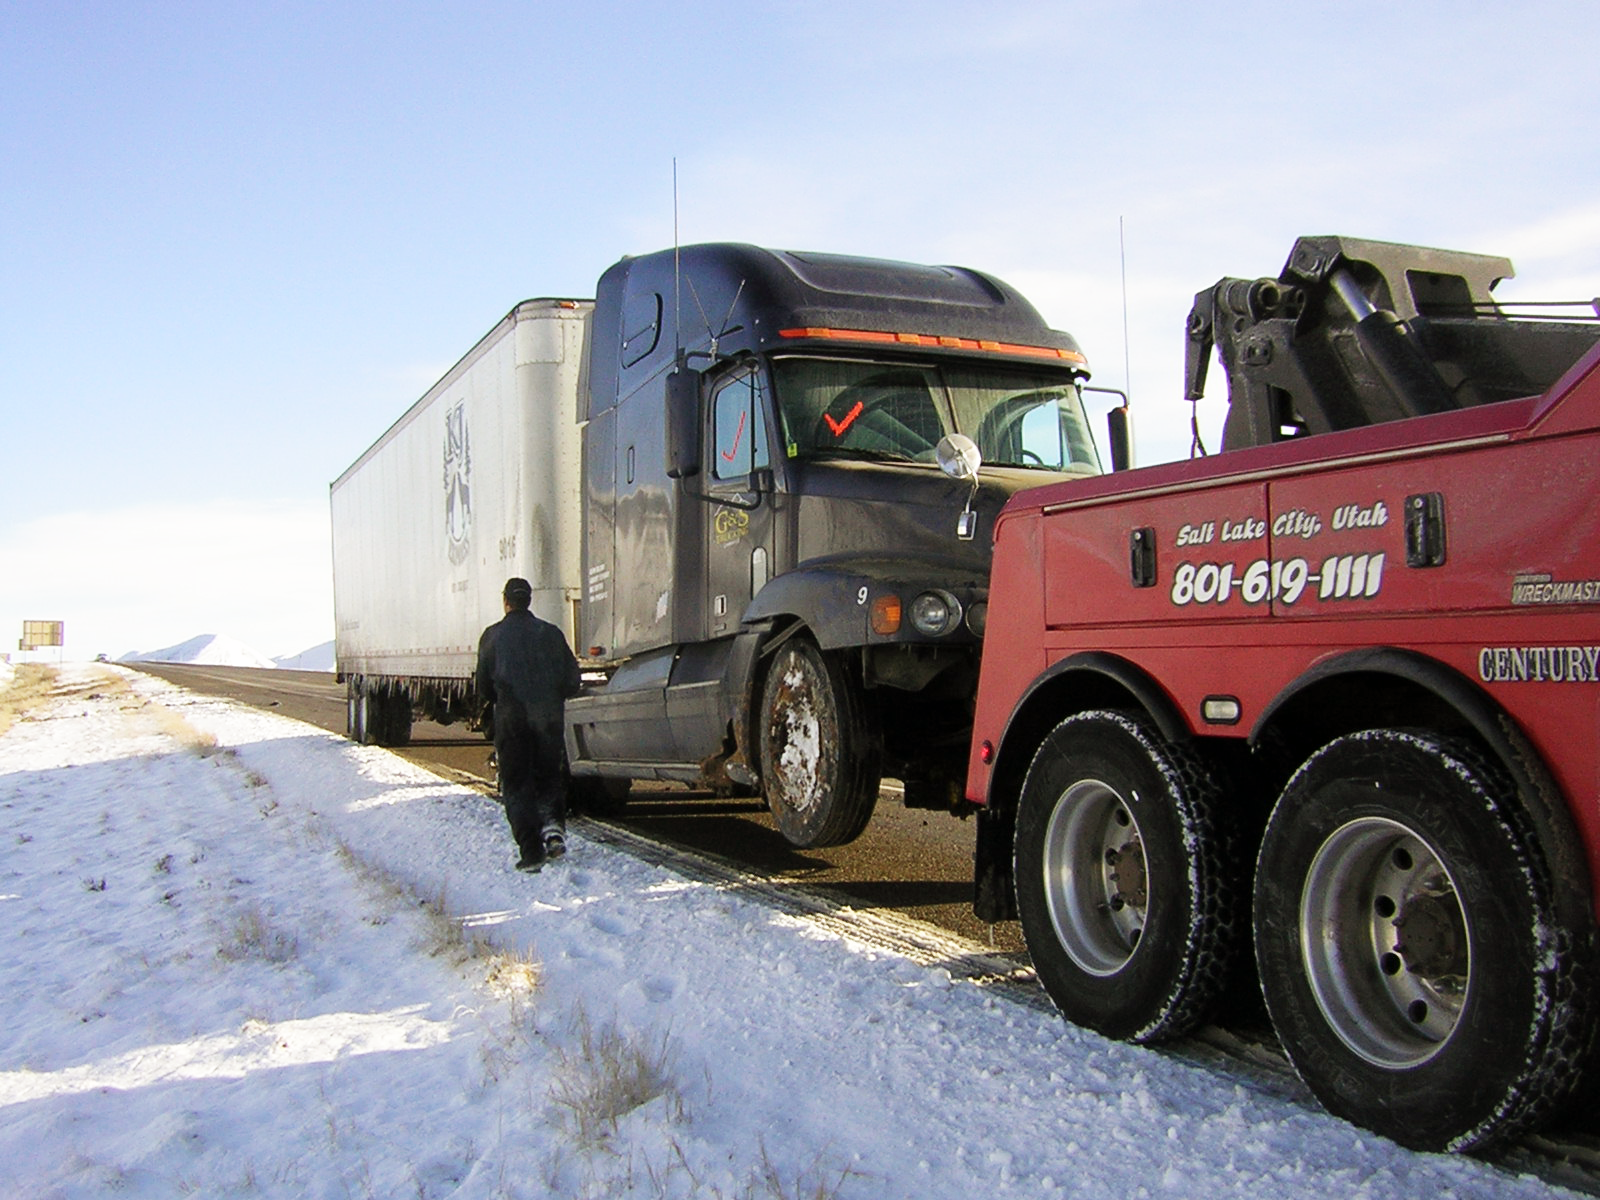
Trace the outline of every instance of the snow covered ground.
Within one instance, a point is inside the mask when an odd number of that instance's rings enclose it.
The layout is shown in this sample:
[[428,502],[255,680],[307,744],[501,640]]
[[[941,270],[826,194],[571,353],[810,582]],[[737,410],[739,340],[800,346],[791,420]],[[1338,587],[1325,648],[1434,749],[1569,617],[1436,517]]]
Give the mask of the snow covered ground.
[[17,712],[0,742],[0,996],[0,1195],[8,1197],[175,1196],[880,1198],[1063,1197],[1533,1197],[1564,1193],[1528,1173],[1471,1159],[1412,1154],[1320,1113],[1285,1083],[1104,1040],[934,969],[864,946],[713,884],[695,882],[597,843],[575,828],[570,855],[535,876],[518,874],[497,806],[381,750],[110,666],[65,665],[56,692]]

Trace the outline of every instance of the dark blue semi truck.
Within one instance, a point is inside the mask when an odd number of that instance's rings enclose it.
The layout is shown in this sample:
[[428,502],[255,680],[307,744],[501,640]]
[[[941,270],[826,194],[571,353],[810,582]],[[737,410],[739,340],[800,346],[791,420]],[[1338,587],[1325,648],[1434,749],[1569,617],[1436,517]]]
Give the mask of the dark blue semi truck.
[[[500,555],[470,553],[453,586],[463,598],[459,632],[416,630],[410,639],[452,645],[493,617],[498,584],[515,572],[574,602],[556,608],[592,681],[567,708],[567,745],[572,774],[590,800],[625,795],[629,779],[661,779],[765,798],[784,836],[798,847],[837,845],[857,837],[871,816],[884,776],[903,781],[907,806],[959,810],[985,615],[993,517],[1015,490],[1101,470],[1081,402],[1088,366],[1070,335],[1050,329],[1018,291],[972,270],[712,243],[622,260],[602,275],[594,302],[535,301],[584,331],[575,395],[539,394],[573,386],[558,379],[513,388],[524,354],[494,368],[491,342],[509,341],[520,307],[412,410],[417,421],[459,396],[463,422],[487,405],[552,406],[564,416],[515,452],[474,444],[480,471],[491,454],[502,508],[531,493],[567,496],[559,519],[546,502],[500,530]],[[352,706],[393,741],[413,712],[444,718],[475,713],[468,666],[434,671],[425,653],[400,674],[381,671],[382,655],[340,657],[352,681]],[[561,564],[554,527],[577,516],[582,544]],[[582,456],[575,487],[546,478],[564,472],[565,444]],[[340,484],[335,484],[335,561],[339,575]],[[352,544],[365,518],[350,518]]]

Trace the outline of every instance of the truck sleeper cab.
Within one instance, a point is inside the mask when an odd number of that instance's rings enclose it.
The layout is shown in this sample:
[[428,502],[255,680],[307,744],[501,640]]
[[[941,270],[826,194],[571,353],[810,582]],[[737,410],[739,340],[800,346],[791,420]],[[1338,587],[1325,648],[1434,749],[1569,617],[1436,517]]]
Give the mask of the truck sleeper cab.
[[[1014,289],[977,271],[709,244],[621,261],[599,281],[584,413],[584,580],[578,652],[607,679],[568,704],[566,744],[575,777],[676,779],[729,792],[763,793],[785,838],[802,847],[849,842],[866,826],[885,773],[904,780],[908,805],[958,808],[985,613],[992,520],[1007,497],[1021,487],[1100,471],[1079,395],[1087,365],[1070,336],[1050,329]],[[939,469],[939,446],[952,433],[973,438],[988,466],[973,483],[955,480]]]

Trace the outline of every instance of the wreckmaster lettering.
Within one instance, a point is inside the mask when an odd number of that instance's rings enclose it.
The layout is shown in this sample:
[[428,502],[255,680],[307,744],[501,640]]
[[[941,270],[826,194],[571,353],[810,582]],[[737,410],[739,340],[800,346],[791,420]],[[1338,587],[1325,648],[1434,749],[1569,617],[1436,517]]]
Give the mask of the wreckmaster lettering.
[[1600,580],[1554,580],[1549,574],[1517,576],[1513,581],[1511,597],[1513,605],[1551,605],[1600,603]]
[[1480,678],[1485,683],[1561,682],[1574,683],[1600,683],[1600,646],[1533,646],[1529,647],[1485,647],[1478,652],[1478,670]]
[[1307,559],[1299,557],[1283,560],[1259,559],[1242,567],[1233,563],[1182,563],[1175,569],[1170,599],[1175,606],[1210,603],[1225,604],[1236,595],[1248,606],[1277,600],[1292,606],[1313,586],[1318,600],[1371,599],[1381,590],[1385,558],[1384,552],[1330,556],[1314,574]]

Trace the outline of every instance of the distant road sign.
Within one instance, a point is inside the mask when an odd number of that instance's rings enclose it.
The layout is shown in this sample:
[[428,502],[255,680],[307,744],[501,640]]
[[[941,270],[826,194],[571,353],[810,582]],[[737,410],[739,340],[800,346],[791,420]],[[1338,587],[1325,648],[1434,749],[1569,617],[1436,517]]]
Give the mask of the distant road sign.
[[24,620],[22,637],[19,642],[19,649],[24,651],[47,647],[58,647],[64,645],[64,621]]

